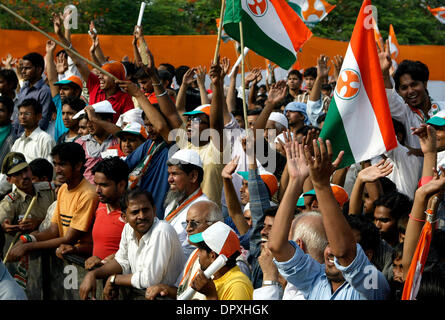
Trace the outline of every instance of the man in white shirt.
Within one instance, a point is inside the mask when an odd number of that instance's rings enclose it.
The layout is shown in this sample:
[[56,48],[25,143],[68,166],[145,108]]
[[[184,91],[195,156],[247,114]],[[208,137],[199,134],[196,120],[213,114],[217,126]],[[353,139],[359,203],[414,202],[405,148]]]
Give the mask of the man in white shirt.
[[38,158],[43,158],[51,161],[50,153],[52,149],[56,144],[54,139],[50,135],[39,128],[39,122],[42,117],[42,107],[38,101],[34,99],[26,99],[18,106],[19,114],[18,118],[20,124],[24,129],[24,131],[20,137],[16,140],[11,149],[11,152],[18,152],[24,154],[28,163]]
[[127,195],[127,209],[124,216],[127,223],[123,230],[119,249],[114,259],[103,266],[88,273],[85,277],[79,289],[80,299],[88,299],[90,292],[95,299],[96,287],[96,279],[107,279],[103,292],[104,298],[109,300],[118,298],[120,286],[142,289],[161,283],[169,285],[174,285],[184,266],[185,258],[182,249],[175,231],[167,222],[160,220],[156,217],[154,201],[150,193],[137,188],[130,191]]
[[196,151],[188,149],[183,149],[178,151],[167,161],[169,177],[168,180],[170,187],[165,199],[165,210],[164,219],[172,225],[176,231],[183,248],[186,259],[196,248],[188,242],[186,229],[187,225],[186,219],[189,208],[196,202],[204,200],[209,200],[207,196],[202,192],[201,185],[204,175],[202,162],[199,155]]

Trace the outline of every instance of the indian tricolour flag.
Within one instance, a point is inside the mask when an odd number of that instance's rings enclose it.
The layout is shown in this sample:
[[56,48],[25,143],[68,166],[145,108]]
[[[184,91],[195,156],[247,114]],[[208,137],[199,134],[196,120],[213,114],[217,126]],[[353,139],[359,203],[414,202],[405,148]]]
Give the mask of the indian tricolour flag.
[[397,143],[386,94],[374,36],[374,32],[371,21],[371,17],[365,14],[365,8],[371,5],[371,0],[365,0],[360,11],[344,60],[333,96],[320,137],[331,142],[335,158],[341,150],[346,152],[339,167],[345,167],[358,162],[367,160],[384,153],[396,147]]
[[304,44],[312,35],[312,33],[303,22],[295,11],[291,9],[285,0],[227,0],[223,24],[225,32],[235,40],[240,41],[240,29],[239,22],[242,21],[243,37],[245,46],[284,69],[288,69],[296,62],[296,54]]

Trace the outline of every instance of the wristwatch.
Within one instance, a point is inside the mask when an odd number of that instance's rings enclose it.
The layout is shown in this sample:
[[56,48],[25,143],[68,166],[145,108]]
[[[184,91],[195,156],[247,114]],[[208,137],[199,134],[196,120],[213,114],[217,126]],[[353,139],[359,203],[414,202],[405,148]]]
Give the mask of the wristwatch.
[[275,285],[279,286],[281,284],[277,281],[269,280],[265,280],[262,282],[263,286],[271,286]]
[[114,286],[115,284],[116,274],[113,274],[110,279],[110,284]]

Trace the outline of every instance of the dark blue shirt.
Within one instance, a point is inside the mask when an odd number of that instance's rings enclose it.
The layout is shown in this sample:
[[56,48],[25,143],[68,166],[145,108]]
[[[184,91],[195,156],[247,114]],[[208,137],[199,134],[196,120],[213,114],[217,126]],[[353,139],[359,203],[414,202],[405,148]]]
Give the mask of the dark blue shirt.
[[[156,214],[159,219],[164,219],[164,210],[163,201],[169,189],[168,176],[168,168],[167,163],[169,146],[166,145],[154,155],[147,169],[140,182],[140,188],[150,192],[153,196],[156,208]],[[149,139],[140,146],[126,158],[126,162],[131,172],[141,161],[143,161],[153,141]]]

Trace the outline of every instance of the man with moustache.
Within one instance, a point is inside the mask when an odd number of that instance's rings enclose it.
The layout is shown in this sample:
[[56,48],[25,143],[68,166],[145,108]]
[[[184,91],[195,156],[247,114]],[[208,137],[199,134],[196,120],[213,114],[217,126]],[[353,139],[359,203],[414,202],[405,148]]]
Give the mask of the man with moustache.
[[169,175],[168,180],[170,187],[165,199],[165,208],[164,219],[170,223],[176,231],[183,248],[186,259],[196,248],[188,242],[186,229],[187,225],[186,219],[188,211],[193,204],[199,201],[205,200],[209,200],[200,187],[203,179],[203,172],[202,163],[199,154],[195,151],[188,149],[183,149],[176,152],[167,162]]
[[[183,293],[191,284],[192,280],[198,273],[201,268],[199,262],[197,253],[198,249],[196,249],[190,255],[180,276],[174,286],[170,286],[165,284],[159,284],[147,288],[145,298],[148,300],[153,300],[160,297],[165,297],[175,299]],[[209,200],[201,200],[194,203],[187,212],[186,225],[187,237],[202,232],[210,226],[218,221],[223,221],[223,215],[221,209],[213,202]],[[195,293],[189,300],[204,300],[205,296],[196,291]]]
[[153,198],[149,192],[137,188],[128,192],[126,199],[126,210],[124,216],[126,223],[123,230],[119,249],[114,258],[101,267],[89,272],[85,277],[79,289],[80,299],[88,299],[90,294],[95,298],[96,290],[96,279],[107,279],[103,293],[106,300],[116,299],[119,293],[119,287],[130,287],[138,289],[144,289],[163,282],[168,285],[174,285],[184,265],[185,258],[175,231],[170,224],[156,217],[154,202]]

